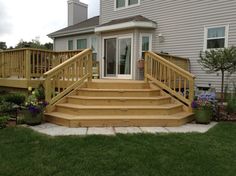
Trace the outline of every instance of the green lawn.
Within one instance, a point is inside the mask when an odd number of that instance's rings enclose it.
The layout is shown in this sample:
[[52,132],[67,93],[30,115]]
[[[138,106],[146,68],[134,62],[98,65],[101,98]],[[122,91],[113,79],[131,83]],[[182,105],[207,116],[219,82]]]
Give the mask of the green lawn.
[[45,136],[24,128],[11,128],[0,130],[0,175],[5,176],[93,176],[158,176],[236,176],[236,123],[221,123],[204,135],[195,133],[189,134],[167,134],[147,135],[143,134],[139,135],[119,135],[115,137],[96,136],[82,137],[51,137]]

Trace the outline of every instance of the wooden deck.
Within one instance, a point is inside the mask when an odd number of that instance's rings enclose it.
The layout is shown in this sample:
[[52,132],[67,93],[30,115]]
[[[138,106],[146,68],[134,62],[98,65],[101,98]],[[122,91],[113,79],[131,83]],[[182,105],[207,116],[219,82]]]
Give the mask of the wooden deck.
[[[74,51],[56,52],[47,50],[24,48],[25,49],[20,49],[1,51],[0,54],[0,87],[18,88],[22,89],[26,89],[29,87],[36,88],[40,84],[44,83],[44,74],[48,71],[64,62],[72,57],[77,54],[81,52],[81,50]],[[99,78],[99,62],[93,62],[93,78]]]
[[[90,126],[178,126],[192,120],[192,112],[191,103],[193,99],[194,91],[194,76],[187,71],[187,67],[182,68],[173,62],[173,57],[166,59],[156,53],[150,52],[145,53],[144,75],[145,81],[119,80],[93,80],[93,77],[99,77],[99,63],[92,61],[92,49],[87,49],[80,51],[57,52],[41,50],[27,49],[14,50],[6,51],[0,53],[0,87],[5,87],[26,89],[29,87],[36,88],[39,84],[43,84],[45,89],[45,98],[48,103],[46,116],[46,120],[50,122],[71,127]],[[187,66],[186,59],[179,59],[178,63]]]

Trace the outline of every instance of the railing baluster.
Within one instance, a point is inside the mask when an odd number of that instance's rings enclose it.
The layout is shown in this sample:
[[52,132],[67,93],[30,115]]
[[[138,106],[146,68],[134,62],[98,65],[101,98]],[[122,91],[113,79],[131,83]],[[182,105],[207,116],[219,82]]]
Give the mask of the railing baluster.
[[[190,110],[191,108],[191,101],[193,100],[194,88],[194,79],[195,77],[190,73],[184,70],[163,58],[151,52],[146,52],[145,55],[145,81],[150,80],[154,81],[156,83],[161,87],[169,92],[182,101],[186,103],[189,107]],[[189,89],[189,95],[187,95],[187,89]],[[173,60],[173,58],[169,58],[169,60]]]

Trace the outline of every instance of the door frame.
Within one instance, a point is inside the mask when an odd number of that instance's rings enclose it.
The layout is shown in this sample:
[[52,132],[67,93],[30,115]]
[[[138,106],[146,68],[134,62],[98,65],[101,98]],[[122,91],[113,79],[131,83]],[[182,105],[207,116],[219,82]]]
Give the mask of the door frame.
[[[102,66],[101,68],[102,72],[102,76],[100,76],[104,79],[132,79],[133,77],[133,67],[134,69],[133,62],[134,57],[133,59],[134,53],[133,55],[134,49],[134,44],[133,40],[134,36],[133,33],[131,33],[127,34],[115,35],[110,36],[102,37]],[[130,75],[121,75],[117,74],[118,72],[118,64],[119,58],[118,60],[119,54],[119,39],[124,39],[126,38],[130,38],[131,40],[131,67],[131,71]],[[116,38],[116,61],[117,59],[116,68],[116,72],[117,72],[115,77],[105,77],[104,70],[104,59],[103,59],[105,56],[105,40],[108,39],[113,39],[111,38]]]

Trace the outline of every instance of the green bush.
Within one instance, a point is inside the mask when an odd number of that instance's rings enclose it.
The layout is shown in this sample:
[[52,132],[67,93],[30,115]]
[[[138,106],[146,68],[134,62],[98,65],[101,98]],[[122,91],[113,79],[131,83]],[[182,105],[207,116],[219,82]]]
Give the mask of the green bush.
[[4,116],[0,116],[0,129],[3,128],[5,128],[7,124],[7,123],[10,118],[10,117],[6,115]]
[[19,93],[15,93],[13,94],[8,94],[4,96],[4,101],[7,102],[15,104],[21,106],[19,105],[23,105],[25,101],[26,97],[24,94]]
[[44,100],[45,99],[44,88],[43,84],[41,84],[37,87],[39,88],[36,88],[34,92],[35,92],[35,95],[38,100]]
[[236,97],[234,97],[230,99],[227,101],[226,111],[231,114],[234,113],[236,113]]
[[11,112],[13,109],[13,105],[15,105],[9,102],[5,102],[3,101],[0,105],[0,112],[4,114],[5,113]]

